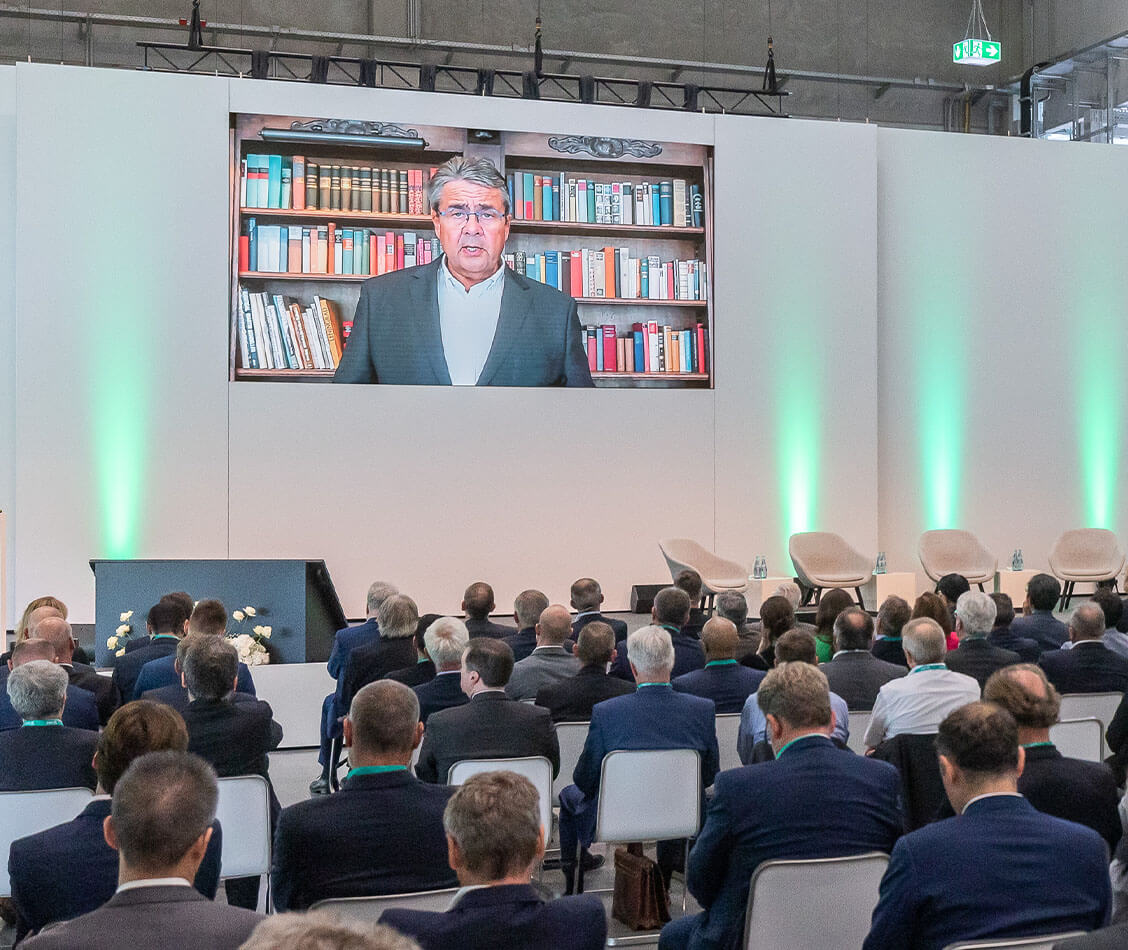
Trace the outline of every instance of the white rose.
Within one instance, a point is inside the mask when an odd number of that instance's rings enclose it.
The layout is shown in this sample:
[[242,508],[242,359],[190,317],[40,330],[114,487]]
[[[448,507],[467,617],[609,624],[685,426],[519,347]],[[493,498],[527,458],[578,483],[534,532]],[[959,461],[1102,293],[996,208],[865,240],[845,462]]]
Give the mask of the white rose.
[[113,650],[117,649],[118,641],[118,636],[112,636],[107,640],[106,644],[108,649]]
[[250,606],[244,608],[245,614],[250,617],[256,616],[256,609]]
[[116,651],[115,656],[118,657],[124,656],[126,652],[125,648],[124,647],[119,650]]
[[261,627],[260,631],[260,635],[264,638],[269,639],[271,635],[272,629],[271,625],[266,625]]
[[242,610],[235,610],[232,614],[232,618],[237,621],[242,621],[246,618]]
[[129,625],[124,623],[117,627],[115,632],[118,636],[122,636],[128,633],[131,629]]
[[131,617],[134,611],[130,610],[120,614],[119,619],[122,622],[128,621]]

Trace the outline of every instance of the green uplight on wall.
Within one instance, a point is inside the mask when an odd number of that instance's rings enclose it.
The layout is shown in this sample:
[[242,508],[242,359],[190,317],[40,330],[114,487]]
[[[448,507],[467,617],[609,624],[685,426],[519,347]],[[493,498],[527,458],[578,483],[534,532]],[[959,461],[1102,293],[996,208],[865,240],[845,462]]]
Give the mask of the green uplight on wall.
[[792,534],[812,530],[817,523],[819,452],[821,433],[819,414],[820,394],[815,374],[803,370],[803,359],[797,358],[793,371],[786,374],[780,385],[778,405],[786,411],[778,423],[780,493],[785,509],[785,542]]
[[964,404],[962,376],[949,364],[943,373],[935,373],[921,380],[918,407],[918,433],[924,494],[924,512],[927,529],[945,529],[958,527],[960,514],[961,462],[963,448]]

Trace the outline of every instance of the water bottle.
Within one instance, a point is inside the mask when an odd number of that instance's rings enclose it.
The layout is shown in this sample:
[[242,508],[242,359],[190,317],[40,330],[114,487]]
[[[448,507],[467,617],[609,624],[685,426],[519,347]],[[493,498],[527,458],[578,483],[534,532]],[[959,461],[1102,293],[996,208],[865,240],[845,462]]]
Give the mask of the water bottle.
[[1024,563],[1023,558],[1022,549],[1018,547],[1016,561],[1017,565],[1016,570],[1018,571],[1022,571],[1024,567]]
[[1017,548],[1012,552],[1011,567],[1012,572],[1017,572],[1019,569],[1019,552]]
[[886,556],[884,551],[878,553],[874,574],[885,574],[887,570],[886,563]]

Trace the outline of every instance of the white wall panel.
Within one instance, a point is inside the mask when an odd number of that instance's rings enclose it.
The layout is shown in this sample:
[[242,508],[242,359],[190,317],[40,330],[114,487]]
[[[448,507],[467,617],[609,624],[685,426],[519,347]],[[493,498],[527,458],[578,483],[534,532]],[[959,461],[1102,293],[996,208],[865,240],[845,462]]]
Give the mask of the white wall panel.
[[[17,330],[14,281],[15,273],[16,131],[16,72],[13,66],[2,66],[0,70],[0,292],[3,303],[0,307],[0,509],[8,513],[8,528],[9,540],[14,529],[14,515],[11,511],[14,503],[15,487],[17,362],[14,342]],[[0,633],[14,624],[8,604],[0,604]],[[9,563],[5,589],[11,598],[13,574]]]

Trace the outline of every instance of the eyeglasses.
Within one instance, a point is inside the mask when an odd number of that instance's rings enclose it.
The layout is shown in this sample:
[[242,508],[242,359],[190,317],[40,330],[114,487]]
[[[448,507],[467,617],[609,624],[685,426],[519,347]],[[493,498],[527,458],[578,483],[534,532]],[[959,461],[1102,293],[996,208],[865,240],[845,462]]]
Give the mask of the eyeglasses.
[[504,220],[507,216],[502,212],[495,209],[482,209],[475,211],[460,207],[449,209],[445,211],[435,211],[438,216],[449,219],[458,225],[465,225],[472,218],[476,218],[479,223],[484,226],[493,226]]

